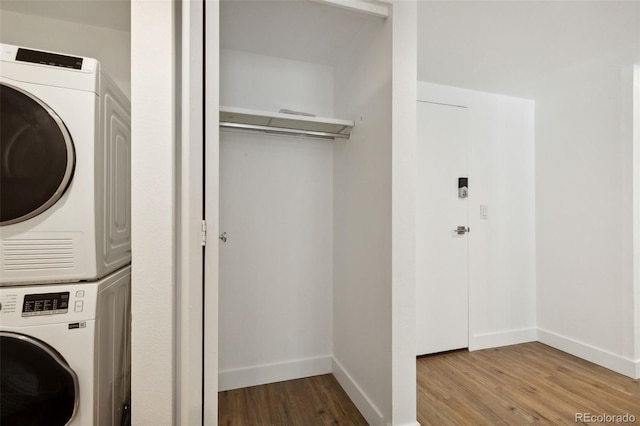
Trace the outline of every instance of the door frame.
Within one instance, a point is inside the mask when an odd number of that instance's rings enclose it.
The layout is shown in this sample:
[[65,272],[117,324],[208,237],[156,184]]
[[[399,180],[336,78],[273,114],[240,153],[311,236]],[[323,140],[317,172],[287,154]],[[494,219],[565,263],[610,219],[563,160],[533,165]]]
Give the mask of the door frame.
[[[205,38],[203,67],[210,76],[200,93],[205,93],[201,103],[193,103],[198,97],[197,84],[192,80],[190,85],[185,83],[185,69],[198,69],[198,63],[183,64],[193,59],[182,52],[182,90],[189,88],[188,101],[183,98],[182,105],[194,114],[182,118],[183,126],[188,122],[194,132],[188,138],[182,134],[180,192],[185,201],[204,193],[208,240],[203,256],[197,257],[194,244],[200,245],[202,219],[196,219],[197,215],[185,215],[185,205],[179,208],[178,224],[180,247],[178,262],[180,270],[176,293],[181,297],[178,301],[178,366],[176,387],[180,424],[217,424],[218,408],[218,238],[219,91],[219,25],[220,7],[219,0],[197,0],[193,2],[178,2],[183,12],[181,33],[183,42],[197,44],[196,37]],[[402,23],[393,27],[392,89],[393,95],[392,139],[403,142],[392,144],[393,204],[392,314],[392,371],[391,414],[394,424],[416,425],[415,353],[415,252],[415,133],[417,77],[417,5],[416,1],[381,0],[394,6],[390,19]],[[204,150],[207,167],[207,175],[195,165],[192,171],[185,163],[187,152],[194,156]],[[202,272],[202,281],[187,272],[197,264]],[[199,14],[203,17],[204,27],[199,29],[190,19]],[[190,8],[186,3],[204,4],[204,9],[200,12]],[[196,105],[205,105],[205,112],[198,122]],[[197,122],[204,131],[203,137],[196,137]],[[194,387],[201,389],[202,398],[189,399],[197,393]],[[205,369],[203,363],[215,364],[217,368]],[[188,246],[192,255],[185,258],[184,249]],[[198,388],[196,378],[198,370],[201,376]],[[200,66],[203,79],[205,74]]]
[[180,21],[177,35],[180,39],[180,52],[176,59],[181,89],[179,101],[183,107],[180,112],[179,148],[176,198],[180,201],[176,226],[177,241],[176,330],[176,417],[178,424],[203,424],[203,382],[204,362],[203,358],[204,298],[204,257],[205,249],[202,245],[202,227],[204,215],[204,130],[204,0],[193,0],[177,3],[180,10],[177,17]]
[[[206,167],[204,179],[205,217],[207,225],[208,241],[204,254],[205,286],[203,298],[206,308],[203,314],[203,324],[204,353],[207,359],[203,359],[203,424],[217,424],[218,418],[218,284],[218,267],[219,247],[218,243],[219,225],[219,82],[219,46],[220,42],[219,25],[220,4],[218,0],[207,1],[204,13],[204,38],[205,64],[203,76],[205,81],[204,117],[205,121],[205,159]],[[206,368],[206,364],[215,365],[215,368]]]

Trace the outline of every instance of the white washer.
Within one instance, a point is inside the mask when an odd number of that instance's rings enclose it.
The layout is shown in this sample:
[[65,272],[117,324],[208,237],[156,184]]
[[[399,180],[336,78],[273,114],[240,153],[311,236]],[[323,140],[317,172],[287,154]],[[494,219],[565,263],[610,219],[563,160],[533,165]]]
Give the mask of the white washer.
[[0,422],[3,426],[20,425],[74,425],[120,426],[129,413],[125,405],[130,399],[130,267],[128,266],[97,282],[89,283],[4,287],[0,288],[0,371],[1,391]]
[[1,170],[0,195],[0,284],[5,285],[95,280],[129,263],[131,258],[130,237],[130,101],[101,70],[99,62],[93,59],[40,51],[0,43],[0,166]]

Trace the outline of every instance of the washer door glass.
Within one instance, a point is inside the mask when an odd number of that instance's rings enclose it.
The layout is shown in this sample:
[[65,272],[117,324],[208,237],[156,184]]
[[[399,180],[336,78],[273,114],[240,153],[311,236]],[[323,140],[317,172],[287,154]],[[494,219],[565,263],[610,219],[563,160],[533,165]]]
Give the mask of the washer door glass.
[[78,401],[78,380],[76,374],[56,351],[39,340],[19,334],[7,332],[0,332],[0,425],[5,426],[46,426],[62,426],[68,424],[75,415]]
[[0,85],[0,162],[1,171],[0,192],[0,225],[6,225],[24,221],[41,213],[53,205],[64,193],[72,178],[75,165],[75,154],[71,136],[59,116],[42,101],[30,94],[16,87],[4,83]]

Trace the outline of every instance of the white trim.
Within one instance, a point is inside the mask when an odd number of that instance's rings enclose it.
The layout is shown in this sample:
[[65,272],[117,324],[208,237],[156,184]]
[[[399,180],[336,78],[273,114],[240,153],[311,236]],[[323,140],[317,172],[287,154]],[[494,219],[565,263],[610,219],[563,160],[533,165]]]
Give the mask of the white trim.
[[389,15],[389,8],[385,5],[375,3],[363,0],[311,0],[320,3],[338,7],[375,16],[382,18],[387,18]]
[[332,359],[332,371],[334,376],[363,416],[369,425],[377,426],[381,426],[385,425],[385,420],[380,410],[375,405],[362,388],[344,368],[340,362],[334,357]]
[[416,161],[417,129],[417,105],[415,98],[418,86],[417,73],[417,1],[393,1],[392,28],[392,128],[391,161],[392,184],[391,205],[392,220],[391,242],[392,246],[391,318],[391,337],[392,341],[391,356],[391,407],[390,420],[394,425],[416,422],[417,412],[415,347],[416,343],[416,207],[417,165]]
[[[634,343],[634,357],[640,361],[640,65],[635,65],[633,71],[633,155],[632,160],[633,186],[633,247],[632,251],[633,265],[633,323],[634,331],[633,335]],[[636,361],[636,377],[640,376],[640,365]]]
[[552,347],[575,356],[635,379],[639,378],[640,361],[628,359],[604,350],[570,338],[542,329],[538,328],[538,341]]
[[326,356],[295,360],[291,361],[223,371],[219,371],[219,380],[218,378],[219,391],[224,391],[234,389],[308,377],[324,374],[329,374],[332,370],[331,356]]
[[[203,376],[204,383],[203,410],[203,425],[216,425],[218,421],[218,359],[219,355],[218,338],[218,256],[219,246],[218,242],[219,228],[219,48],[220,42],[219,25],[220,5],[219,0],[207,0],[205,11],[205,64],[206,70],[205,81],[205,179],[205,205],[208,234],[216,237],[209,237],[209,244],[205,247],[204,262],[204,289],[203,302],[205,307],[203,338],[204,345]],[[200,231],[200,222],[195,227]],[[202,179],[202,175],[193,178]]]
[[203,260],[198,223],[202,221],[203,187],[202,181],[203,123],[202,96],[203,88],[203,0],[193,0],[179,3],[182,9],[181,105],[180,172],[177,193],[180,201],[177,238],[178,252],[177,326],[177,375],[176,379],[177,397],[177,416],[179,424],[202,424],[202,337],[203,333],[202,320],[202,270]]
[[469,350],[471,351],[497,347],[532,342],[536,341],[538,334],[536,328],[527,328],[525,329],[519,329],[488,333],[481,333],[470,336],[469,343]]

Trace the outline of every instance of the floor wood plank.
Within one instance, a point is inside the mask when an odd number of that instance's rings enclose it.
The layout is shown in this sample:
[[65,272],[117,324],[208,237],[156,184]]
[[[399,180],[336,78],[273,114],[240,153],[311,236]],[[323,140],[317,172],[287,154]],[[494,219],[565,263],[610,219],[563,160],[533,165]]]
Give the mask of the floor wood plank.
[[565,424],[576,424],[576,413],[589,413],[593,415],[621,415],[628,414],[635,417],[636,424],[640,424],[640,382],[536,342],[471,352],[464,350],[419,357],[417,363],[418,420],[422,425],[521,425],[534,423],[560,425]]
[[[418,420],[422,426],[467,425],[524,425],[534,423],[556,425],[575,424],[575,413],[582,413],[635,416],[636,424],[640,424],[640,382],[618,374],[540,343],[523,344],[471,352],[465,350],[420,357],[417,361],[417,392]],[[245,425],[311,426],[318,425],[367,425],[366,421],[331,374],[228,391],[219,393],[219,422],[220,426]]]
[[226,391],[219,393],[219,426],[252,426],[256,425],[299,426],[343,425],[348,426],[368,425],[365,420],[332,374],[306,378]]

